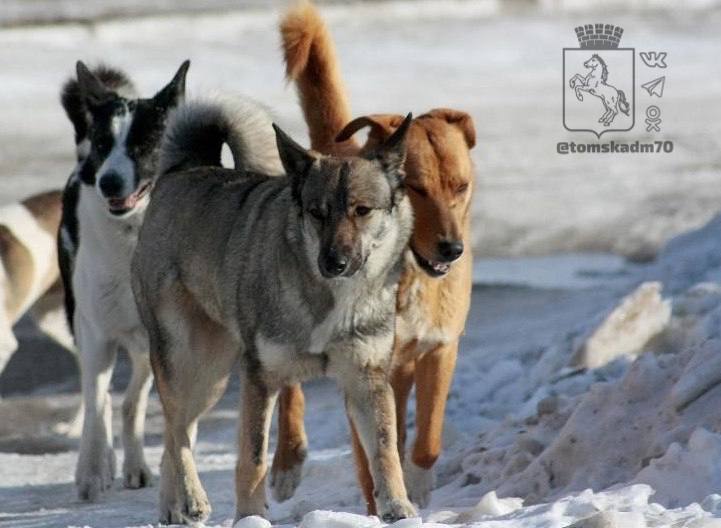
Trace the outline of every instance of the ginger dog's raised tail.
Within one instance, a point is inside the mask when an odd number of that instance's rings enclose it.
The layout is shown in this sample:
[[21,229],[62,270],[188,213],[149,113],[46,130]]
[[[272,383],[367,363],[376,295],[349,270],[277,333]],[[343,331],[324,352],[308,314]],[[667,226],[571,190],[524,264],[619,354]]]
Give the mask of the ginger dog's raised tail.
[[336,143],[335,137],[351,119],[350,108],[341,76],[333,42],[327,27],[314,5],[306,0],[302,0],[287,11],[280,24],[287,79],[296,83],[301,105],[309,131],[312,148],[322,153],[345,154],[357,153],[359,147],[353,139]]

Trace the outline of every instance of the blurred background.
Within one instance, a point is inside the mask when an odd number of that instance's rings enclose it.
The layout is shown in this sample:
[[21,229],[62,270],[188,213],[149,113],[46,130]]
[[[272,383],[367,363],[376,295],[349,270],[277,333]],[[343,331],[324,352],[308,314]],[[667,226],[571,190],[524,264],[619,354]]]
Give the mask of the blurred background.
[[[424,111],[441,105],[466,110],[474,117],[479,139],[474,153],[478,182],[474,210],[476,256],[509,257],[575,251],[610,252],[637,260],[648,260],[669,236],[703,223],[718,209],[721,186],[717,185],[721,108],[716,97],[721,87],[721,63],[716,59],[721,18],[718,0],[695,0],[681,4],[665,0],[590,2],[574,0],[321,1],[335,39],[355,113]],[[0,16],[0,120],[0,202],[12,201],[39,190],[62,185],[73,164],[72,133],[58,102],[59,85],[74,71],[74,61],[105,62],[124,68],[147,96],[165,82],[185,57],[193,60],[188,80],[191,95],[215,90],[234,91],[258,98],[273,109],[282,124],[301,137],[305,130],[293,89],[285,84],[275,22],[286,1],[240,0],[160,1],[3,0]],[[561,122],[561,49],[576,46],[575,25],[606,21],[625,28],[622,45],[642,51],[659,50],[668,52],[667,84],[661,101],[661,133],[646,134],[641,110],[652,101],[638,86],[659,72],[637,67],[638,123],[631,134],[604,135],[604,140],[671,139],[676,145],[672,155],[561,156],[555,152],[558,141],[594,141],[593,134],[566,133]]]
[[[502,419],[506,410],[478,411],[477,399],[460,398],[458,385],[483,386],[484,376],[509,351],[528,353],[560,328],[595,313],[615,296],[610,287],[633,267],[650,263],[670,237],[706,224],[721,208],[721,62],[720,58],[721,0],[614,0],[599,2],[576,0],[441,0],[343,1],[317,1],[333,35],[354,114],[423,112],[441,106],[470,112],[476,125],[477,145],[472,153],[477,175],[473,209],[473,249],[476,260],[474,301],[449,411],[459,429],[475,433],[486,420]],[[103,62],[125,69],[147,98],[167,82],[185,58],[192,61],[188,76],[189,97],[217,92],[235,92],[254,97],[271,108],[279,124],[306,145],[306,130],[293,87],[286,84],[276,23],[288,2],[273,0],[0,0],[0,206],[44,190],[62,187],[74,165],[73,131],[59,104],[59,89],[81,59],[91,65]],[[578,46],[574,27],[599,21],[624,27],[622,46],[636,48],[636,125],[632,132],[603,135],[603,141],[674,141],[671,154],[558,155],[557,142],[596,143],[594,134],[566,132],[562,124],[562,48]],[[42,335],[25,319],[16,328],[21,346],[0,378],[0,453],[65,453],[75,450],[76,442],[51,435],[46,425],[72,416],[77,402],[78,378],[73,358]],[[317,420],[344,420],[329,385],[317,385],[310,395],[310,407],[324,412]],[[234,442],[235,401],[230,399],[211,420],[224,421],[217,440],[224,450]],[[662,72],[642,67],[638,52],[666,51],[668,67]],[[642,110],[651,103],[662,108],[661,132],[646,133]],[[150,442],[158,456],[162,421],[156,400],[151,403]],[[639,85],[663,74],[667,77],[662,99],[652,98]],[[345,432],[310,438],[313,448],[343,445]],[[116,390],[127,384],[128,366],[122,356],[113,382]],[[26,501],[22,486],[13,498]],[[61,479],[72,479],[64,468]]]

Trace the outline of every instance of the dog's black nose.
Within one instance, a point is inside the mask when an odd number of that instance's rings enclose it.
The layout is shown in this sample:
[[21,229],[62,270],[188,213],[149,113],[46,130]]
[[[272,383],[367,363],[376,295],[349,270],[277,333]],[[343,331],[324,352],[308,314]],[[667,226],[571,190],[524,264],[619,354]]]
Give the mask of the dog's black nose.
[[334,248],[327,251],[322,259],[321,265],[326,276],[333,277],[341,275],[348,267],[348,258],[339,254]]
[[445,261],[450,262],[455,260],[459,258],[462,254],[464,249],[464,245],[462,241],[458,240],[443,240],[438,245],[438,251],[440,255]]
[[98,183],[100,190],[104,197],[109,198],[118,198],[122,197],[123,189],[123,181],[120,175],[115,172],[108,172],[101,176]]

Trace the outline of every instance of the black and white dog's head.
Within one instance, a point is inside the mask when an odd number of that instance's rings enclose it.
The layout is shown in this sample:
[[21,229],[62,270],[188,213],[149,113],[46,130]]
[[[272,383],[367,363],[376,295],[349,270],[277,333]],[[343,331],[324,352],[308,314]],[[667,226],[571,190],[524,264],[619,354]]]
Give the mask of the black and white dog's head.
[[[111,88],[79,61],[77,65],[77,83],[86,113],[88,148],[78,172],[82,184],[95,187],[111,215],[120,218],[130,217],[145,204],[156,174],[160,144],[168,115],[184,98],[186,76],[190,61],[183,63],[171,81],[153,97],[148,99],[130,97],[118,90]],[[79,158],[82,141],[79,145]]]

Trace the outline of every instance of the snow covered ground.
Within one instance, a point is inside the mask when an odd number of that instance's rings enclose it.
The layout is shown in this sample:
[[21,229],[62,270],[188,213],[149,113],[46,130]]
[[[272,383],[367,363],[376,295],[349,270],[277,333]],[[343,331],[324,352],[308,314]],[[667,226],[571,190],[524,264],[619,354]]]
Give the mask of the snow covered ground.
[[[422,512],[425,525],[466,525],[515,528],[579,526],[633,528],[651,526],[721,526],[721,244],[721,215],[700,230],[675,238],[655,263],[644,266],[624,265],[593,257],[572,256],[577,271],[568,274],[571,280],[533,286],[551,261],[520,260],[519,283],[481,284],[474,290],[474,303],[449,401],[444,453],[437,466],[437,483],[430,507]],[[77,502],[72,481],[77,442],[52,433],[52,426],[72,414],[77,397],[36,394],[9,398],[0,402],[0,525],[10,527],[69,526],[118,527],[151,525],[154,521],[157,489],[125,490],[119,484],[97,505]],[[312,451],[300,487],[291,501],[269,505],[273,524],[330,527],[379,526],[377,519],[363,516],[360,496],[355,481],[341,399],[331,382],[309,383],[307,423]],[[237,388],[235,384],[217,407],[201,423],[197,457],[202,479],[215,509],[208,526],[230,526],[233,512],[233,478]],[[156,398],[152,398],[147,437],[149,463],[156,471],[161,451],[162,417]],[[418,526],[421,521],[406,521],[398,526]]]
[[[668,137],[677,143],[669,157],[563,157],[555,154],[555,142],[574,138],[560,127],[560,48],[574,45],[573,25],[600,14],[557,11],[550,0],[544,12],[490,15],[487,2],[432,3],[337,6],[327,9],[357,113],[454,106],[472,111],[480,140],[474,154],[480,180],[473,211],[477,254],[496,258],[477,261],[473,304],[448,405],[444,453],[437,465],[437,482],[430,507],[422,512],[425,525],[473,525],[485,528],[721,527],[721,219],[712,217],[721,202],[721,109],[716,99],[721,88],[721,68],[716,60],[720,13],[701,11],[603,13],[626,28],[626,38],[639,49],[669,49]],[[57,88],[78,59],[104,59],[128,68],[146,94],[164,83],[184,57],[194,60],[189,79],[193,93],[215,88],[237,90],[257,97],[275,109],[280,122],[301,138],[305,130],[291,90],[284,89],[273,14],[250,12],[0,31],[0,202],[10,201],[42,188],[61,185],[72,163],[71,131],[57,103]],[[54,386],[0,400],[0,527],[86,526],[112,528],[154,525],[158,489],[123,490],[120,483],[97,505],[77,502],[73,480],[78,441],[53,433],[53,427],[72,415],[78,396]],[[308,384],[307,425],[311,448],[302,483],[293,500],[269,504],[272,523],[319,528],[379,526],[377,519],[365,517],[354,475],[341,399],[332,383],[321,381]],[[231,526],[238,384],[233,384],[220,404],[202,421],[196,458],[214,510],[208,526]],[[156,475],[162,446],[162,415],[156,397],[151,398],[146,440],[148,460]],[[711,220],[705,227],[673,239],[655,262],[637,267],[610,255],[581,253],[590,250],[646,256],[671,236]],[[519,254],[561,251],[574,252],[550,257],[508,258]],[[421,520],[398,523],[405,528],[419,526]]]

